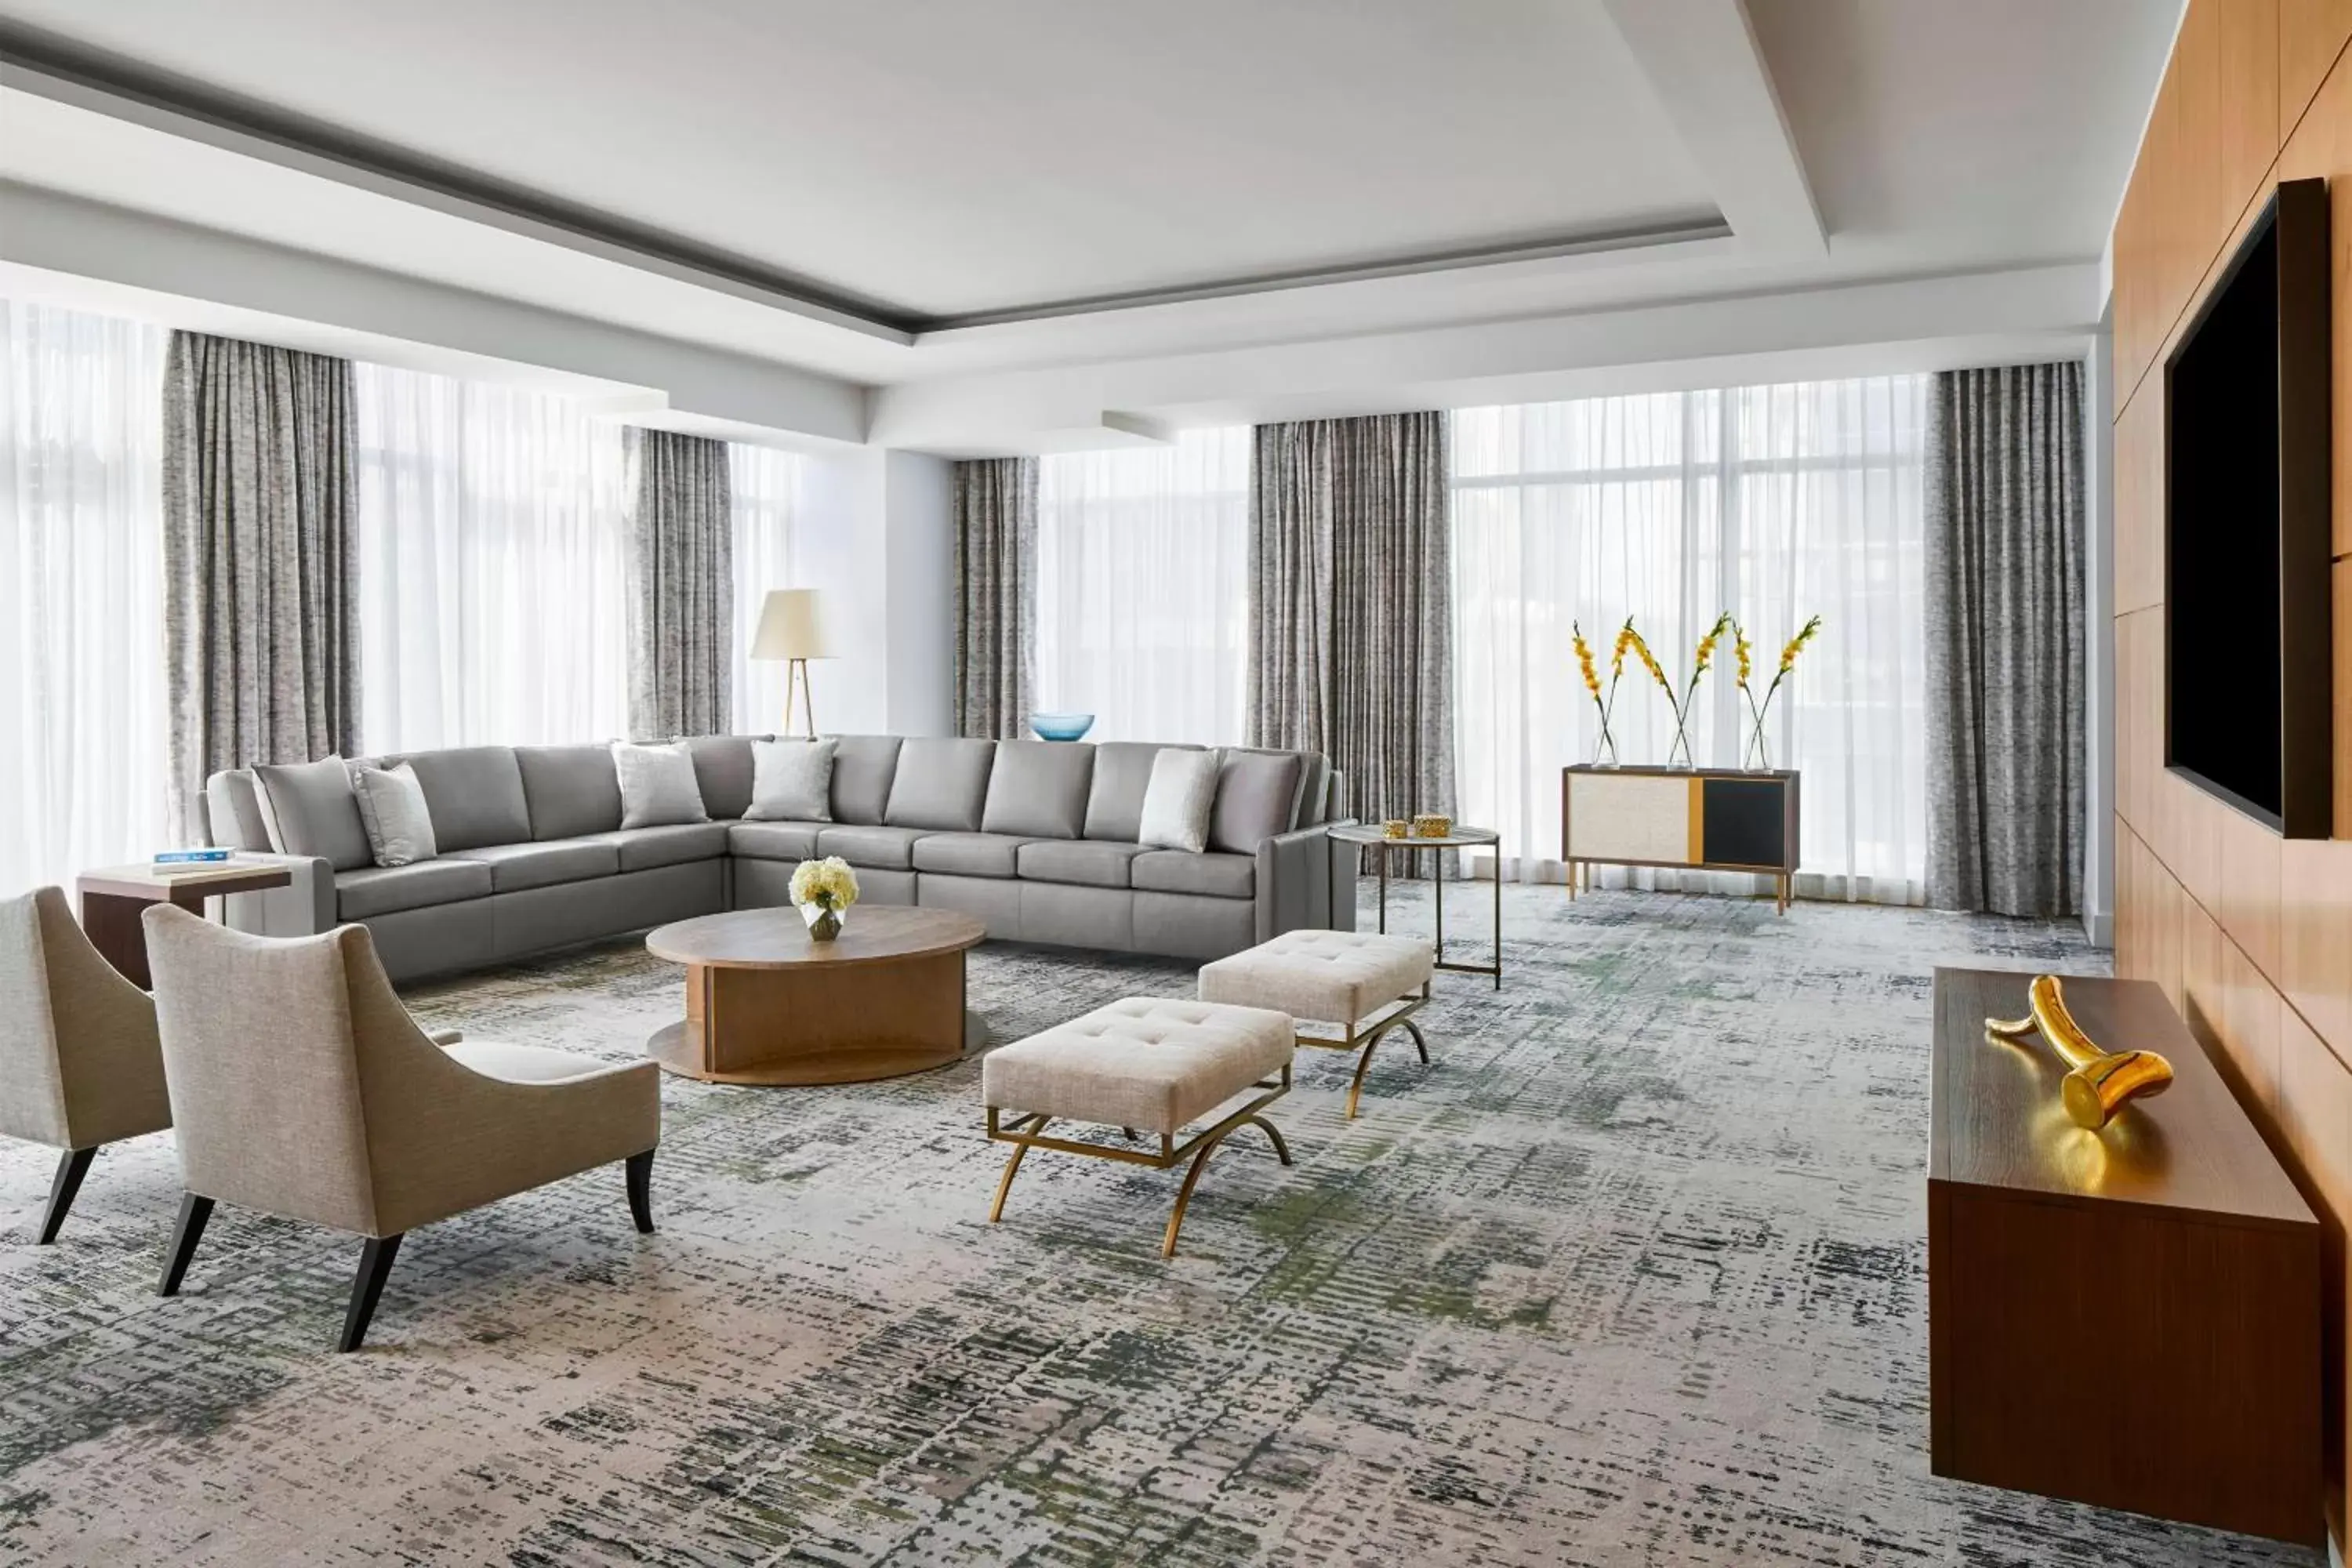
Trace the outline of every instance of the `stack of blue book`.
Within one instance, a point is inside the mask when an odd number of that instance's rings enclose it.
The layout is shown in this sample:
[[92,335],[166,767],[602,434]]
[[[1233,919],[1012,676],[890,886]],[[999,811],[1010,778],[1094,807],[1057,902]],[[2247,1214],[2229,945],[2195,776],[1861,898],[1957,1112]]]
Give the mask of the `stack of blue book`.
[[227,848],[201,847],[159,851],[154,855],[152,864],[159,868],[214,865],[228,861],[236,852]]

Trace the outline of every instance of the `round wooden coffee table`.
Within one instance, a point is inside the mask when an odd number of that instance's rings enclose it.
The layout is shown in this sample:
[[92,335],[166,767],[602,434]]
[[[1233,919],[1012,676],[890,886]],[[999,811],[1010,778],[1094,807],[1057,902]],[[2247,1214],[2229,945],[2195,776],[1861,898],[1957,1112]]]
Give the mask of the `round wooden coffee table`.
[[966,1010],[965,952],[983,940],[986,928],[973,917],[944,910],[877,905],[853,908],[837,940],[813,941],[798,910],[788,907],[740,910],[677,921],[649,932],[646,946],[655,956],[687,966],[686,1018],[652,1035],[647,1051],[666,1070],[709,1081],[751,1085],[817,1085],[880,1079],[948,1065],[986,1037],[984,1029]]

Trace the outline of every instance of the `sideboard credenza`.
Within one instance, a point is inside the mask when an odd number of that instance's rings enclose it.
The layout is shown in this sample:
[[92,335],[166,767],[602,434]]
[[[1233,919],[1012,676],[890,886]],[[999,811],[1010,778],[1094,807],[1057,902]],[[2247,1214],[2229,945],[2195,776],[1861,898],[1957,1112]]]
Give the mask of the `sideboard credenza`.
[[1784,913],[1792,896],[1800,841],[1800,777],[1796,772],[1579,765],[1562,769],[1562,860],[1567,864],[1571,898],[1593,864],[1746,872],[1774,878],[1777,910]]

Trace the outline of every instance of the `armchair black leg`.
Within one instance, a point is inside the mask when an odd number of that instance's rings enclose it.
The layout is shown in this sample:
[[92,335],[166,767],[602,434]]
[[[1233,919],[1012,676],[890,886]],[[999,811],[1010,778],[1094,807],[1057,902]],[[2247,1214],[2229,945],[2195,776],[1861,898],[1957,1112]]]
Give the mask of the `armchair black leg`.
[[47,1207],[37,1243],[42,1245],[53,1244],[96,1152],[96,1146],[62,1153],[55,1173]]
[[167,1297],[176,1295],[214,1207],[214,1199],[186,1192],[182,1202],[159,1288],[159,1293]]
[[650,1175],[655,1151],[649,1150],[627,1158],[625,1164],[625,1180],[628,1200],[636,1229],[641,1233],[651,1234],[655,1229],[650,1205]]
[[403,1238],[402,1233],[384,1237],[365,1240],[347,1310],[346,1321],[337,1350],[344,1353],[360,1348]]

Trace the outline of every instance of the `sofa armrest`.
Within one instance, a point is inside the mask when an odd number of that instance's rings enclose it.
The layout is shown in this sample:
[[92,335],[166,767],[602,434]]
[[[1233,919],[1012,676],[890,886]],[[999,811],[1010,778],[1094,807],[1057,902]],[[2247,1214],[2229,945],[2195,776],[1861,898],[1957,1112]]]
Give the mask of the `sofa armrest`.
[[227,895],[224,900],[223,924],[249,934],[279,937],[295,937],[320,934],[337,925],[337,889],[332,863],[321,857],[265,856],[256,858],[284,867],[293,879],[288,887],[259,892]]
[[[1328,828],[1334,824],[1318,824],[1264,839],[1256,850],[1255,896],[1256,940],[1261,942],[1289,931],[1302,929],[1354,929],[1353,856],[1328,838]],[[1333,867],[1339,861],[1349,862],[1344,910],[1334,904],[1334,891],[1341,883]]]

